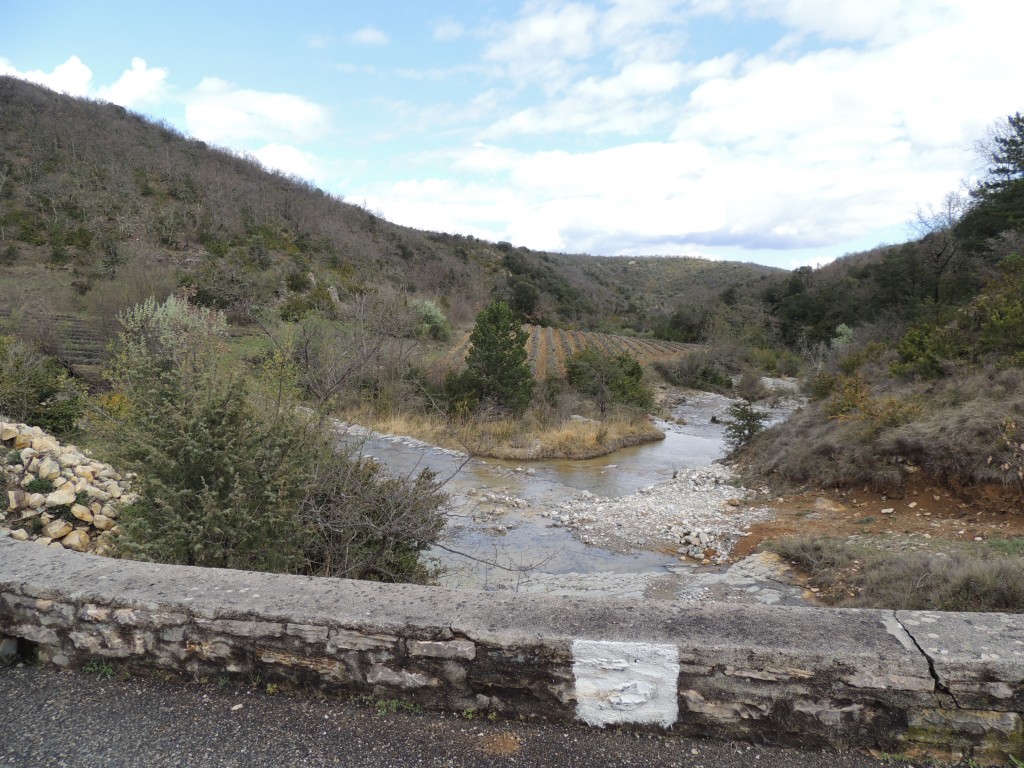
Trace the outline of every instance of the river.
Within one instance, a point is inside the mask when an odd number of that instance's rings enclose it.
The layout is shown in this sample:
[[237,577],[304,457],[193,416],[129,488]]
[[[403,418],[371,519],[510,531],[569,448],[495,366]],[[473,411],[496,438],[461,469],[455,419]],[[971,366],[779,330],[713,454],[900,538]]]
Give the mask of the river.
[[[591,594],[695,601],[717,599],[780,603],[799,603],[801,590],[777,583],[777,569],[758,558],[732,567],[701,567],[676,555],[642,550],[625,554],[587,545],[549,517],[550,511],[576,498],[600,497],[598,501],[619,499],[672,479],[678,470],[704,467],[725,455],[724,427],[716,422],[734,401],[708,392],[690,395],[672,410],[671,421],[658,423],[667,436],[661,441],[624,449],[594,460],[549,460],[524,463],[476,459],[405,437],[363,433],[358,436],[361,452],[383,463],[394,476],[410,476],[429,468],[443,481],[453,504],[441,543],[424,555],[439,572],[437,583],[446,587],[566,594]],[[772,418],[785,418],[781,411]]]

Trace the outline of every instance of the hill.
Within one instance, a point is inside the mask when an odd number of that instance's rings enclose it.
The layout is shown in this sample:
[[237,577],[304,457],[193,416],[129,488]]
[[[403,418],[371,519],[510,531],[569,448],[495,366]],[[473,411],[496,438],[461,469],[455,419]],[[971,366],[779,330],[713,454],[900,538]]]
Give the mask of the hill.
[[206,144],[112,104],[73,98],[6,76],[0,80],[0,202],[0,310],[30,320],[37,336],[55,335],[44,327],[49,314],[78,319],[86,335],[110,336],[117,312],[149,295],[163,295],[180,286],[190,287],[195,302],[225,310],[234,323],[244,324],[263,312],[295,314],[325,303],[331,293],[343,297],[382,289],[437,301],[455,327],[465,327],[485,302],[494,296],[509,300],[524,317],[542,325],[653,334],[682,300],[702,299],[755,284],[775,271],[750,265],[724,264],[692,258],[613,259],[591,256],[544,253],[460,235],[419,231],[397,225],[302,180],[266,170],[257,161]]

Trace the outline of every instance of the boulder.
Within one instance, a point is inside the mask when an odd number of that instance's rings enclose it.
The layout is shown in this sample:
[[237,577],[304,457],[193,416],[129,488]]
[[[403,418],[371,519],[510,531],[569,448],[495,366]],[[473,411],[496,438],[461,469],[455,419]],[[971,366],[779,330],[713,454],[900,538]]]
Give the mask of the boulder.
[[86,523],[92,523],[94,519],[93,513],[85,506],[78,504],[72,504],[71,508],[71,512],[74,517]]
[[40,435],[32,438],[31,447],[40,453],[56,453],[60,446],[56,440],[46,435]]
[[5,441],[9,441],[15,438],[18,434],[17,426],[13,424],[3,423],[0,426],[0,440]]
[[47,495],[45,503],[47,507],[52,507],[69,505],[75,502],[77,493],[74,483],[65,483],[54,491]]
[[18,541],[25,541],[29,539],[29,533],[24,529],[17,529],[10,532],[10,537]]
[[92,525],[97,529],[101,531],[107,531],[114,527],[115,524],[113,520],[105,515],[100,513],[94,515],[92,519]]
[[47,455],[40,461],[36,470],[38,477],[45,479],[54,479],[60,475],[60,465]]
[[59,542],[66,548],[81,552],[85,551],[89,544],[90,539],[87,533],[81,530],[73,530],[62,538]]
[[63,520],[58,518],[45,525],[42,530],[42,535],[50,539],[60,539],[67,535],[73,530],[73,526],[69,523]]

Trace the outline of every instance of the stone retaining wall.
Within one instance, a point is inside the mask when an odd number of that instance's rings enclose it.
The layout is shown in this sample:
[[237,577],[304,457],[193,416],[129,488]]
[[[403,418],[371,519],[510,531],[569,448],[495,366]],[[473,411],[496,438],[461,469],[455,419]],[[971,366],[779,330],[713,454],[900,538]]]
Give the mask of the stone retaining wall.
[[959,614],[727,605],[680,607],[664,602],[488,593],[127,562],[0,539],[0,652],[32,644],[43,662],[74,668],[99,659],[130,671],[163,671],[190,678],[229,676],[248,681],[410,700],[427,708],[494,713],[501,718],[537,716],[579,720],[597,726],[626,724],[670,728],[683,734],[809,747],[873,747],[892,752],[929,752],[1001,763],[1024,748],[1024,617],[995,614]]

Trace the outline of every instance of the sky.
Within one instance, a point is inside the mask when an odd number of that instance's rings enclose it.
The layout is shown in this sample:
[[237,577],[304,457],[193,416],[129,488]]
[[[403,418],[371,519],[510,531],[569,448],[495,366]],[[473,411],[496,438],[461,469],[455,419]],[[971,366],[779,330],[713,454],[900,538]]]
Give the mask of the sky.
[[600,255],[695,255],[793,268],[908,239],[915,210],[937,203],[984,170],[971,146],[995,123],[1024,108],[1024,58],[1018,51],[1024,4],[1015,0],[676,0],[405,2],[139,2],[0,0],[0,73],[21,77],[69,94],[114,102],[214,145],[252,155],[268,167],[296,175],[400,224],[545,250]]

